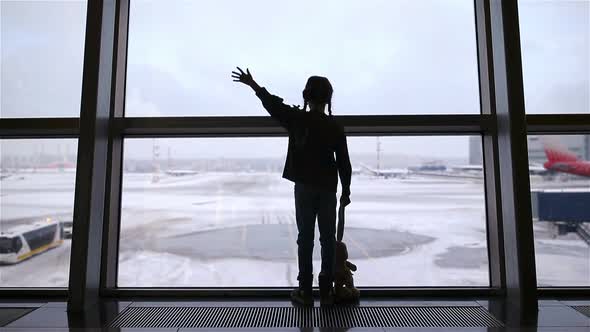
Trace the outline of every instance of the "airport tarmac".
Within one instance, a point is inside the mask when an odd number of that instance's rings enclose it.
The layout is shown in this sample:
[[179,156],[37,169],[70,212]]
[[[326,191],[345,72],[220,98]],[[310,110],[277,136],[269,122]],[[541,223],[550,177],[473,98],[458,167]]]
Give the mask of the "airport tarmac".
[[[293,202],[293,184],[280,178],[280,173],[205,173],[180,177],[161,176],[159,182],[153,182],[151,174],[125,173],[123,191],[118,285],[124,287],[208,287],[291,286],[296,283],[296,231]],[[345,241],[348,245],[351,259],[359,268],[354,279],[359,286],[485,286],[489,285],[483,186],[482,180],[410,177],[403,179],[386,179],[364,175],[353,176],[351,204],[347,210]],[[24,174],[21,179],[3,179],[1,190],[1,226],[4,231],[29,219],[53,215],[67,216],[72,210],[74,174]],[[535,223],[537,267],[540,285],[590,285],[590,248],[574,234],[555,237],[546,224]],[[0,282],[5,286],[67,286],[70,241],[66,240],[63,245],[16,265],[0,266]],[[314,266],[319,267],[319,243],[316,238]]]

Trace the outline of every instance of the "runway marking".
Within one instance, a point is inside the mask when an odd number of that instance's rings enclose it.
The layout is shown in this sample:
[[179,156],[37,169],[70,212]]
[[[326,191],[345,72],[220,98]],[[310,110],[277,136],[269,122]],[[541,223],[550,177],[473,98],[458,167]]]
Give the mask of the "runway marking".
[[364,254],[368,259],[372,259],[371,255],[369,255],[368,251],[359,243],[353,239],[349,234],[348,236],[345,232],[344,237],[348,240]]

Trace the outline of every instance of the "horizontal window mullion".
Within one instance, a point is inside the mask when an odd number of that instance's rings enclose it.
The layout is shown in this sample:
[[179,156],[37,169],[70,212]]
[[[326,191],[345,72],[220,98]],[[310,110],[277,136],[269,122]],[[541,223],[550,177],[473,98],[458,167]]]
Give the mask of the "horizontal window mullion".
[[[117,130],[122,134],[128,136],[216,136],[220,135],[239,136],[285,136],[286,132],[276,121],[269,117],[190,117],[188,118],[125,118],[117,119]],[[417,135],[438,134],[469,134],[490,132],[493,128],[491,115],[419,115],[417,116],[335,116],[336,120],[344,126],[347,133],[353,135],[374,134],[413,134]]]
[[53,288],[49,287],[12,287],[8,288],[0,288],[0,297],[7,299],[8,298],[66,298],[68,294],[68,289],[64,287],[57,287]]
[[79,118],[5,118],[0,120],[0,138],[64,138],[77,137],[79,134]]
[[586,297],[590,296],[590,287],[576,286],[570,287],[538,287],[537,291],[538,297],[553,297],[551,298],[560,297],[574,298],[577,297]]
[[532,134],[555,133],[585,133],[590,132],[590,114],[550,114],[546,115],[526,115],[527,127],[527,133]]

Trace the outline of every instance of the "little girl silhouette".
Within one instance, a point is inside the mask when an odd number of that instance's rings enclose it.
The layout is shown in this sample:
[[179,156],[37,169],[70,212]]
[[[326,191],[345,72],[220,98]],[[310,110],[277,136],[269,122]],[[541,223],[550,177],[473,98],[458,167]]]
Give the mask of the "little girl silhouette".
[[[232,70],[232,79],[249,86],[253,89],[267,111],[289,134],[288,152],[282,177],[294,182],[296,220],[298,231],[297,243],[298,247],[299,287],[293,290],[291,294],[292,300],[302,305],[313,305],[312,288],[313,276],[312,255],[314,239],[315,220],[317,216],[320,234],[321,254],[321,271],[318,276],[320,289],[320,304],[332,304],[336,218],[336,194],[339,175],[342,186],[341,205],[347,206],[350,202],[351,167],[345,134],[342,126],[333,119],[331,105],[333,90],[328,78],[317,76],[310,76],[303,91],[304,109],[284,104],[282,98],[273,95],[256,83],[248,69],[244,72],[241,68],[237,67],[238,72]],[[327,106],[328,115],[324,114]]]

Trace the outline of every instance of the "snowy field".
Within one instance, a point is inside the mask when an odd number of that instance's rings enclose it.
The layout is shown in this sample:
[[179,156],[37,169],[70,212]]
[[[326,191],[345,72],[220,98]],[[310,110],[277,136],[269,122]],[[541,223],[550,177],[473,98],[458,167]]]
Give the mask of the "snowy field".
[[[124,177],[118,283],[119,287],[215,287],[292,286],[296,281],[296,230],[293,202],[293,185],[275,173],[204,173],[180,177],[163,176],[155,183],[151,174],[126,173]],[[432,178],[413,176],[403,179],[385,179],[356,174],[352,184],[352,203],[347,210],[345,238],[352,261],[360,268],[354,277],[359,286],[485,286],[489,285],[483,182],[479,180]],[[6,231],[18,224],[28,223],[37,218],[48,216],[71,218],[73,199],[74,173],[12,175],[0,182],[1,231]],[[590,285],[590,248],[574,234],[556,237],[546,223],[535,223],[535,232],[539,285]],[[70,241],[66,240],[63,245],[16,265],[0,266],[0,282],[2,286],[67,286],[69,262]],[[316,238],[314,267],[319,267],[319,243]]]

